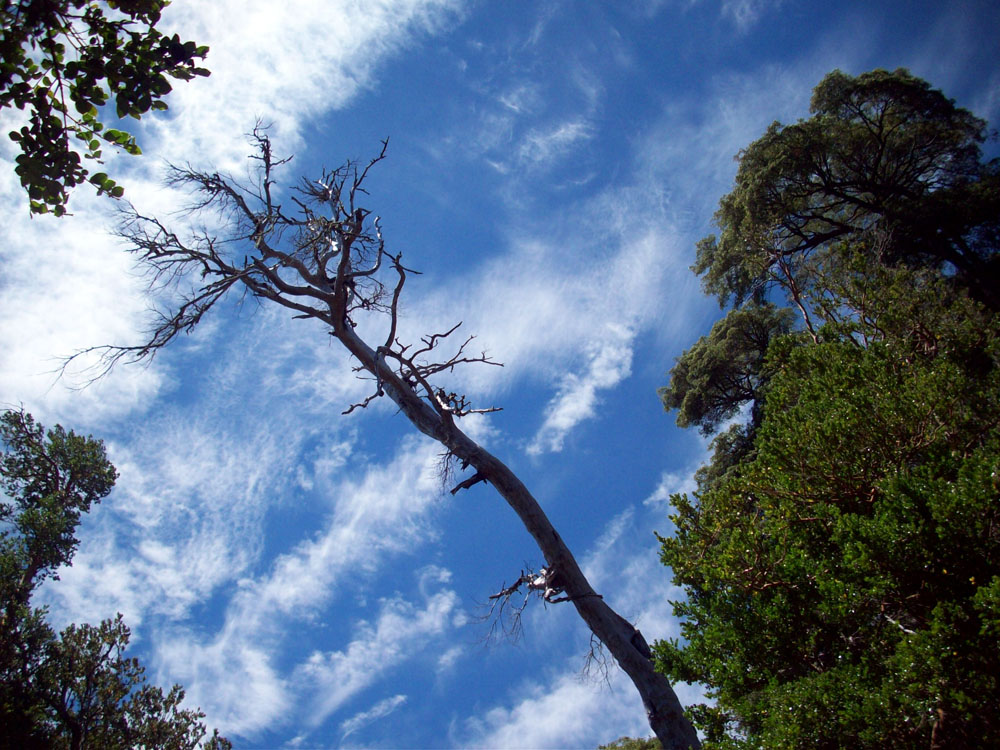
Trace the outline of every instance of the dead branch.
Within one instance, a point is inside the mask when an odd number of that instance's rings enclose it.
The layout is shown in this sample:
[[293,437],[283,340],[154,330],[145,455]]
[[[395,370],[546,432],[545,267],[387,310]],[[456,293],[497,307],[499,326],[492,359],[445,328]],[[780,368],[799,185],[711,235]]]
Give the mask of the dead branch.
[[[288,160],[276,158],[266,133],[258,126],[251,135],[257,172],[251,185],[242,185],[224,175],[174,167],[169,180],[191,192],[193,210],[215,210],[222,221],[218,237],[203,231],[183,240],[159,221],[128,208],[119,231],[151,276],[153,289],[175,293],[142,344],[90,349],[101,354],[105,371],[120,361],[147,361],[181,333],[188,332],[235,288],[251,298],[287,307],[293,317],[318,319],[355,360],[358,376],[376,381],[373,394],[345,410],[348,414],[386,395],[418,430],[443,445],[447,454],[475,471],[452,492],[486,481],[494,488],[517,514],[547,562],[539,572],[523,571],[517,580],[489,598],[493,627],[518,634],[526,605],[535,595],[547,603],[571,602],[591,631],[633,681],[644,702],[651,726],[667,749],[699,748],[698,738],[667,680],[654,670],[648,646],[638,631],[606,604],[594,590],[539,503],[511,469],[468,436],[455,423],[462,416],[499,411],[499,407],[476,408],[466,395],[434,383],[438,376],[469,364],[500,365],[483,352],[477,356],[466,353],[474,337],[468,337],[448,354],[447,345],[460,323],[441,333],[427,334],[414,344],[399,340],[399,301],[410,270],[402,264],[402,255],[387,252],[380,220],[357,202],[368,196],[363,183],[372,168],[386,157],[387,139],[377,156],[362,165],[350,160],[334,171],[324,170],[318,180],[303,180],[289,199],[295,210],[285,213],[274,189],[274,169]],[[374,315],[385,327],[383,345],[373,347],[356,333],[357,318]]]
[[450,491],[450,494],[454,495],[464,489],[468,489],[478,483],[487,481],[485,476],[478,472],[477,473],[461,482]]
[[[573,601],[573,596],[557,596],[565,590],[565,582],[555,567],[542,567],[536,575],[530,568],[526,571],[522,570],[520,577],[513,584],[504,587],[497,593],[490,596],[490,600],[507,599],[519,591],[521,586],[525,586],[527,594],[538,593],[545,602],[554,603]],[[589,594],[589,596],[601,597],[596,594]]]
[[581,671],[581,676],[586,679],[591,678],[604,683],[610,688],[610,668],[609,657],[599,638],[591,634],[588,651],[585,657],[584,665]]
[[522,618],[530,598],[530,592],[524,592],[519,601],[512,603],[512,599],[519,591],[519,582],[510,587],[503,587],[500,592],[489,597],[490,604],[488,610],[478,619],[489,624],[489,629],[485,638],[487,642],[499,640],[501,636],[515,643],[520,638],[523,632],[523,623]]

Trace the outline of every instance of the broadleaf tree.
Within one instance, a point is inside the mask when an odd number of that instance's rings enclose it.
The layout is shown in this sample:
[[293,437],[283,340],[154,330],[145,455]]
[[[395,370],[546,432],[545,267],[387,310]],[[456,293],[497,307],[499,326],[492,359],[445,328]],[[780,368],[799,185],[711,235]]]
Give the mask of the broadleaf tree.
[[164,98],[173,89],[169,79],[186,80],[210,74],[197,63],[208,54],[208,47],[184,40],[177,34],[167,36],[156,28],[167,0],[7,0],[0,7],[0,109],[12,107],[27,111],[28,123],[8,134],[21,150],[14,169],[28,195],[31,213],[64,215],[70,189],[87,181],[100,193],[119,198],[125,190],[103,171],[90,172],[85,161],[100,164],[104,148],[119,149],[133,156],[142,152],[134,136],[125,129],[106,127],[110,106],[116,118],[141,118],[145,113],[168,109]]
[[[697,267],[709,292],[736,303],[726,320],[755,309],[745,299],[783,296],[800,317],[800,330],[776,334],[753,367],[760,386],[741,400],[751,423],[728,428],[746,438],[734,452],[723,432],[693,496],[673,496],[675,535],[662,539],[663,558],[688,596],[674,608],[683,619],[681,639],[655,645],[659,667],[673,679],[705,683],[715,703],[691,707],[690,713],[712,748],[841,748],[980,747],[1000,744],[1000,599],[1000,321],[987,274],[997,267],[996,214],[961,205],[961,195],[979,194],[979,206],[998,205],[1000,188],[978,148],[986,125],[904,71],[876,71],[853,78],[835,71],[816,87],[813,117],[790,126],[776,125],[742,153],[736,187],[720,203],[721,238],[702,241]],[[668,409],[722,387],[710,378],[692,384],[682,377],[662,391]],[[713,333],[681,357],[673,373],[685,373],[713,343]],[[847,167],[869,176],[844,189]],[[822,151],[810,151],[802,133],[822,138]],[[888,144],[879,151],[868,138],[876,129]],[[913,222],[930,204],[941,210]],[[803,165],[835,165],[810,174]]]
[[[222,223],[221,235],[180,235],[157,219],[132,210],[121,230],[139,260],[157,278],[194,282],[193,288],[179,288],[180,300],[165,313],[142,345],[102,348],[108,363],[148,359],[182,333],[189,331],[232,290],[285,308],[296,317],[321,322],[331,337],[350,352],[359,373],[373,382],[370,396],[344,410],[349,413],[387,395],[416,429],[444,446],[448,458],[466,474],[452,493],[489,483],[512,508],[535,541],[545,562],[538,572],[527,571],[491,597],[500,611],[516,609],[510,598],[520,594],[574,607],[590,630],[632,680],[643,701],[651,727],[667,749],[699,748],[699,739],[667,679],[655,670],[652,654],[642,634],[594,591],[570,550],[533,495],[509,467],[466,434],[458,424],[464,416],[495,411],[495,406],[477,407],[465,395],[441,386],[440,376],[463,366],[497,364],[471,350],[472,337],[457,338],[458,324],[446,331],[430,333],[411,343],[399,335],[400,299],[411,270],[385,244],[381,221],[364,203],[369,197],[363,184],[370,170],[385,157],[387,142],[378,156],[366,163],[351,162],[298,184],[298,193],[278,193],[275,170],[285,162],[273,155],[271,142],[262,130],[253,133],[257,182],[245,185],[217,173],[175,168],[170,182],[192,189],[196,206],[217,211]],[[364,340],[360,332],[381,325],[377,339]],[[374,318],[361,327],[362,315]]]
[[202,712],[180,707],[185,693],[177,684],[166,693],[147,682],[143,665],[125,654],[131,633],[120,615],[96,625],[70,625],[57,635],[46,621],[46,610],[31,606],[31,595],[44,580],[58,577],[58,568],[70,564],[78,544],[75,532],[83,514],[110,492],[118,476],[99,441],[57,427],[46,431],[23,411],[9,410],[0,415],[0,488],[4,494],[0,504],[0,749],[117,747],[226,750],[231,744],[216,732],[206,742]]

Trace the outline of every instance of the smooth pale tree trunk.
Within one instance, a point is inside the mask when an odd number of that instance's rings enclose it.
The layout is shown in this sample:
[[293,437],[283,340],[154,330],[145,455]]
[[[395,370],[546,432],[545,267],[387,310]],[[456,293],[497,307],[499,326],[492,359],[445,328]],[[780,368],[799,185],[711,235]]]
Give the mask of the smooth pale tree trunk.
[[688,750],[700,748],[700,743],[693,726],[683,714],[683,708],[667,679],[655,670],[653,661],[649,657],[649,648],[639,631],[610,607],[593,589],[568,548],[532,494],[511,469],[469,437],[450,419],[437,412],[389,367],[383,359],[355,333],[353,327],[340,316],[335,316],[334,335],[342,342],[365,369],[372,373],[388,395],[417,429],[445,446],[451,454],[474,470],[478,478],[491,484],[517,514],[543,554],[548,568],[558,571],[565,593],[593,634],[597,636],[632,681],[641,696],[651,728],[666,750]]
[[[173,278],[184,271],[197,270],[203,283],[160,323],[146,343],[132,347],[110,347],[110,364],[124,357],[137,360],[149,357],[183,331],[190,331],[213,305],[235,286],[243,285],[255,298],[271,300],[295,312],[297,317],[322,321],[377,383],[375,393],[347,413],[386,393],[418,430],[442,444],[450,455],[475,472],[455,489],[467,488],[482,480],[492,485],[515,511],[545,557],[547,579],[558,580],[559,601],[571,601],[586,624],[631,679],[643,700],[651,727],[666,750],[690,750],[701,746],[667,678],[655,671],[649,648],[639,631],[609,607],[593,589],[571,553],[535,499],[515,473],[457,427],[456,418],[483,411],[466,407],[464,397],[444,393],[429,382],[434,375],[471,362],[494,364],[485,357],[464,356],[464,343],[450,359],[432,364],[421,362],[453,331],[424,337],[415,350],[396,339],[397,306],[406,276],[400,256],[385,252],[377,216],[372,228],[365,225],[369,212],[355,204],[355,197],[368,195],[361,186],[369,169],[384,158],[386,148],[363,169],[351,162],[315,181],[303,181],[295,201],[302,213],[296,218],[283,213],[272,197],[272,168],[285,162],[274,160],[269,139],[258,129],[252,135],[259,149],[257,191],[236,185],[218,174],[174,169],[172,182],[190,185],[204,196],[200,206],[214,205],[235,224],[237,243],[220,242],[201,234],[188,245],[157,220],[131,212],[121,230],[157,277]],[[359,313],[386,314],[390,323],[384,344],[374,349],[357,335],[351,315]],[[391,293],[376,278],[384,260],[399,277]]]

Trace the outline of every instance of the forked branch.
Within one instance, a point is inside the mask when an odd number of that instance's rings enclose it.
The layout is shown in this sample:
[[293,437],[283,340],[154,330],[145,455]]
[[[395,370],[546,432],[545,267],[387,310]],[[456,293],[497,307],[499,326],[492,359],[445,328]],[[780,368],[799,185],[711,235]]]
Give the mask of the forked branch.
[[[184,241],[158,221],[129,208],[120,230],[152,277],[154,288],[171,290],[177,296],[141,345],[101,349],[106,368],[121,360],[147,360],[181,333],[189,331],[232,290],[285,307],[296,317],[318,319],[355,360],[358,376],[375,381],[372,395],[346,409],[349,413],[387,395],[415,428],[442,444],[446,454],[474,472],[453,490],[468,489],[481,482],[490,484],[516,513],[544,556],[545,566],[536,574],[523,571],[517,582],[490,598],[495,606],[512,614],[515,628],[528,598],[537,595],[547,602],[569,602],[634,683],[643,700],[651,726],[666,749],[699,748],[698,738],[667,680],[654,669],[646,640],[593,590],[571,552],[535,498],[511,469],[464,433],[456,424],[460,417],[496,411],[498,407],[475,407],[467,396],[435,381],[460,366],[476,364],[498,365],[485,353],[467,353],[474,338],[468,337],[448,352],[448,347],[460,324],[410,343],[399,340],[399,302],[409,273],[400,254],[387,253],[380,220],[359,202],[368,196],[363,184],[370,170],[386,157],[386,140],[377,156],[366,163],[350,162],[311,181],[304,180],[287,200],[295,209],[286,213],[274,188],[274,168],[288,160],[276,160],[268,136],[258,128],[252,135],[258,172],[252,185],[242,185],[226,175],[174,168],[170,181],[193,191],[195,210],[214,209],[222,219],[221,238],[201,232]],[[360,315],[377,316],[385,327],[381,345],[371,346],[355,330]],[[513,606],[510,601],[520,590],[525,598]]]

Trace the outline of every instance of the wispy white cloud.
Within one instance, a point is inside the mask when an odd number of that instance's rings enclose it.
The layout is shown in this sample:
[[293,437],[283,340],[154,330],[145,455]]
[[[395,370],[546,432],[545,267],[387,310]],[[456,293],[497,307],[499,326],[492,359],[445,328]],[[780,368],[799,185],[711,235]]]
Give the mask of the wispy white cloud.
[[113,447],[112,456],[121,474],[118,490],[93,515],[93,524],[84,526],[85,542],[70,568],[62,573],[62,583],[49,591],[56,613],[63,619],[93,621],[117,610],[123,612],[135,627],[154,614],[184,617],[190,608],[221,586],[238,578],[256,561],[261,547],[261,525],[269,501],[295,457],[296,444],[278,439],[260,426],[239,425],[253,434],[231,435],[224,425],[197,417],[181,422],[171,418],[157,420],[136,435],[134,445]]
[[[982,65],[982,48],[976,42],[985,26],[993,26],[1000,15],[986,6],[976,9],[964,4],[942,6],[942,13],[924,33],[920,42],[891,67],[901,66],[922,77],[978,116],[986,119],[995,128],[1000,116],[1000,72],[995,65]],[[980,73],[972,87],[967,73],[972,68]]]
[[[314,538],[301,541],[290,551],[277,557],[264,577],[243,576],[224,611],[224,624],[215,634],[178,624],[165,626],[154,647],[160,671],[184,682],[192,699],[227,731],[247,735],[294,718],[288,704],[303,705],[303,696],[324,695],[308,708],[309,724],[316,726],[353,695],[371,684],[381,672],[419,652],[418,643],[462,622],[454,593],[440,587],[449,580],[448,572],[434,567],[420,570],[417,581],[427,603],[423,610],[395,595],[383,597],[376,623],[356,625],[357,635],[343,651],[315,654],[290,672],[279,668],[276,655],[291,647],[298,631],[311,627],[348,585],[355,593],[363,589],[373,572],[382,566],[388,556],[411,550],[435,536],[424,517],[441,496],[436,451],[426,440],[407,439],[395,459],[384,465],[371,465],[359,479],[343,479],[337,475],[317,478],[318,495],[332,507],[323,527]],[[239,690],[218,691],[218,681],[240,684],[260,700],[245,700]],[[379,670],[371,667],[376,660],[383,665]],[[378,651],[379,659],[364,662]]]
[[63,358],[88,346],[96,346],[110,342],[132,343],[136,322],[144,315],[143,281],[132,273],[131,261],[107,234],[106,215],[95,209],[97,201],[83,195],[76,204],[85,206],[81,214],[58,221],[46,216],[31,220],[27,216],[26,197],[13,178],[11,147],[0,144],[4,162],[0,167],[0,182],[8,187],[0,197],[3,215],[0,225],[0,252],[3,256],[4,273],[0,283],[0,352],[0,402],[17,404],[22,403],[40,419],[52,422],[54,414],[75,424],[95,423],[142,408],[170,379],[161,368],[123,372],[112,383],[105,381],[81,392],[66,387],[75,380],[72,375],[61,383],[56,380]]
[[[719,12],[722,17],[735,26],[739,32],[744,33],[752,27],[769,11],[777,8],[784,4],[784,0],[722,0],[719,4]],[[684,12],[697,5],[705,4],[706,0],[643,0],[642,8],[649,15],[654,15],[665,10]],[[717,0],[708,0],[714,6]]]
[[308,709],[308,724],[317,726],[352,697],[375,682],[379,677],[421,651],[431,639],[440,636],[450,628],[457,605],[457,594],[446,590],[430,596],[422,609],[398,597],[382,601],[375,623],[359,622],[356,627],[356,636],[342,649],[326,652],[315,652],[295,671],[296,683],[308,685],[307,695],[313,696]]
[[497,101],[504,107],[516,115],[529,115],[540,107],[542,99],[539,84],[532,82],[519,82],[507,90],[503,91],[496,95]]
[[108,441],[109,454],[120,475],[115,492],[84,519],[82,547],[60,584],[49,591],[56,616],[70,620],[94,620],[118,609],[136,626],[150,613],[183,618],[191,607],[209,597],[221,586],[241,578],[257,561],[265,540],[264,518],[270,510],[298,501],[297,493],[326,497],[325,483],[339,483],[338,473],[350,458],[352,424],[345,420],[327,420],[327,413],[338,414],[368,387],[353,377],[347,359],[315,341],[308,328],[267,312],[243,322],[244,333],[214,342],[212,364],[205,364],[203,351],[180,353],[170,361],[187,372],[186,385],[203,393],[197,404],[156,410]]
[[342,733],[341,740],[353,733],[377,720],[384,718],[392,713],[407,701],[407,695],[398,694],[378,702],[371,708],[355,715],[341,723],[340,728]]
[[971,108],[976,114],[985,118],[992,123],[996,123],[1000,118],[1000,71],[994,71],[990,74],[989,81],[989,85],[983,92],[979,94],[976,100],[972,103]]
[[453,646],[441,654],[437,662],[437,670],[439,674],[446,673],[453,669],[465,652],[465,648],[461,646]]
[[559,450],[573,429],[595,415],[602,393],[620,384],[630,375],[636,338],[653,330],[666,346],[687,331],[706,302],[691,293],[698,286],[688,269],[688,249],[668,212],[657,185],[644,183],[602,191],[591,199],[564,209],[561,215],[510,227],[509,244],[502,253],[469,266],[466,272],[431,288],[414,286],[407,317],[399,329],[406,342],[428,331],[445,330],[461,319],[464,332],[476,335],[473,351],[485,350],[505,367],[470,367],[455,375],[455,388],[473,396],[480,405],[503,405],[505,395],[524,382],[549,384],[550,398],[528,443],[534,455]]
[[467,719],[463,726],[456,728],[453,740],[460,746],[482,748],[535,749],[595,746],[595,739],[600,742],[611,742],[620,735],[601,737],[601,725],[607,726],[612,733],[628,727],[623,733],[641,736],[648,735],[648,727],[643,727],[641,702],[634,691],[620,689],[620,679],[615,675],[613,685],[616,690],[579,677],[579,666],[566,665],[564,671],[543,682],[530,682],[517,686],[510,705],[493,707],[478,717]]
[[693,475],[699,466],[694,466],[684,471],[667,471],[662,474],[660,481],[653,493],[643,501],[645,505],[657,508],[666,508],[672,494],[692,493],[698,488]]
[[168,673],[174,679],[183,682],[190,704],[200,706],[208,715],[210,724],[229,734],[250,735],[288,720],[296,706],[295,684],[278,672],[271,644],[248,638],[238,632],[239,623],[228,622],[225,630],[215,638],[201,641],[194,632],[183,630],[162,639],[157,643],[154,663],[158,665],[161,677]]
[[631,373],[632,334],[626,327],[608,324],[606,331],[606,337],[589,345],[583,375],[567,373],[555,396],[547,407],[544,421],[527,449],[530,455],[539,455],[544,452],[561,452],[566,434],[582,421],[593,416],[598,402],[598,390],[612,388]]
[[[362,4],[324,2],[320,0],[292,0],[278,6],[223,0],[211,3],[173,3],[164,14],[164,23],[211,47],[206,64],[213,76],[176,88],[169,105],[177,114],[173,120],[152,120],[159,154],[170,161],[199,163],[208,156],[211,169],[243,171],[246,147],[241,137],[259,116],[272,125],[275,136],[290,150],[298,149],[302,125],[319,114],[341,108],[376,82],[378,69],[384,60],[440,28],[443,22],[459,13],[455,0],[376,0]],[[227,20],[238,16],[238,25]]]
[[[476,102],[468,116],[460,117],[438,141],[427,145],[429,152],[452,159],[457,152],[476,164],[484,162],[511,180],[507,190],[508,197],[515,196],[521,187],[577,154],[599,134],[597,122],[605,92],[601,73],[593,68],[605,64],[586,58],[560,58],[558,68],[549,66],[550,75],[541,77],[529,71],[545,58],[544,44],[539,43],[556,14],[555,6],[535,11],[537,23],[521,37],[509,42],[503,53],[489,60],[491,74],[485,82],[476,80],[462,93]],[[621,58],[616,64],[627,65],[627,61]],[[621,50],[622,44],[614,44],[615,49]]]
[[670,571],[659,560],[659,545],[653,534],[654,528],[666,532],[667,522],[662,508],[652,512],[639,512],[638,506],[629,506],[622,511],[606,525],[604,532],[589,552],[583,563],[584,571],[596,589],[602,592],[615,609],[639,628],[650,642],[679,636],[678,624],[672,613],[670,602],[684,599],[683,590],[672,583]]
[[320,534],[297,545],[293,551],[278,557],[268,578],[253,586],[247,602],[247,608],[263,608],[300,617],[322,605],[342,578],[351,576],[352,572],[369,573],[378,567],[385,555],[413,548],[418,540],[427,541],[433,537],[433,530],[427,526],[424,516],[441,497],[441,486],[437,471],[439,447],[422,438],[407,438],[397,456],[385,466],[370,466],[360,479],[347,478],[326,490],[334,509]]
[[740,31],[745,32],[752,26],[756,25],[763,15],[770,11],[778,8],[783,4],[783,0],[723,0],[721,8],[722,15],[730,20]]
[[544,129],[533,129],[524,136],[517,150],[519,164],[533,169],[544,168],[593,136],[593,130],[589,123],[581,119],[572,120],[548,126]]

